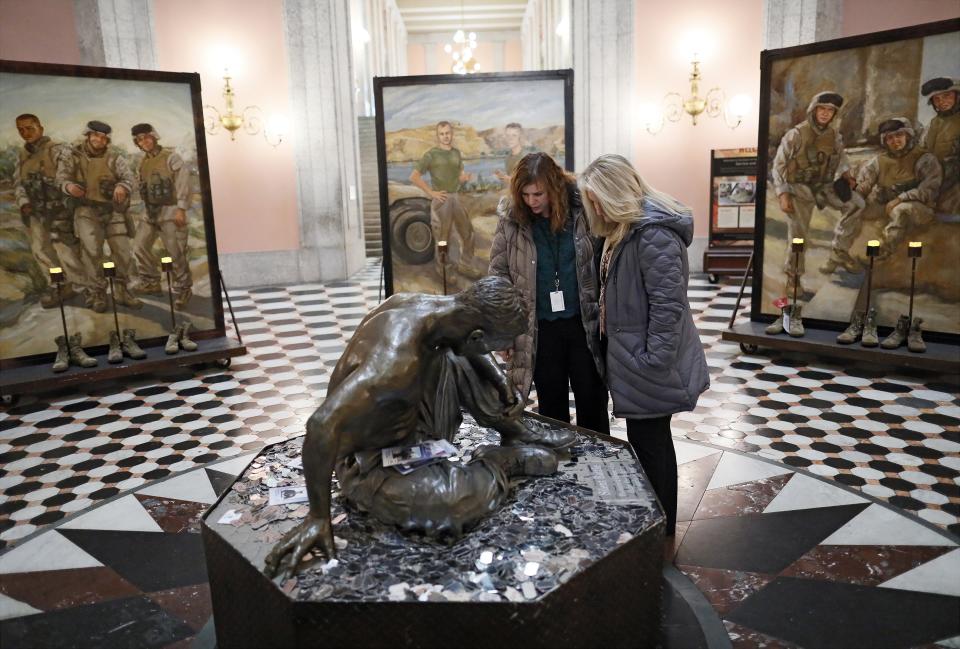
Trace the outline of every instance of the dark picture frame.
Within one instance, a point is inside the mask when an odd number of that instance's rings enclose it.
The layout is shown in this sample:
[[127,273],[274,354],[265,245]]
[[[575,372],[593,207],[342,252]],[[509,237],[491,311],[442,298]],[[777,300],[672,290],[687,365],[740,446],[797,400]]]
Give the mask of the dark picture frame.
[[[872,157],[880,156],[878,124],[895,116],[907,117],[914,125],[918,140],[934,114],[920,90],[924,82],[937,76],[960,78],[960,56],[942,55],[944,49],[951,51],[960,40],[960,18],[938,22],[762,52],[755,235],[751,313],[753,322],[772,322],[779,312],[773,300],[792,293],[787,289],[783,267],[789,245],[785,218],[771,183],[771,167],[784,133],[804,120],[813,95],[829,90],[844,96],[838,126],[854,177]],[[924,316],[924,337],[932,341],[960,343],[960,275],[955,272],[956,259],[960,257],[960,215],[938,213],[932,225],[908,232],[887,262],[875,264],[871,292],[882,335],[891,330],[905,306],[910,283],[910,263],[906,251],[907,240],[924,240],[924,256],[918,261],[915,315]],[[843,270],[823,277],[835,227],[841,213],[815,206],[805,246],[806,268],[801,275],[814,286],[807,289],[803,318],[806,326],[838,331],[846,328],[851,311],[864,305],[865,270],[861,275]],[[883,222],[864,222],[850,251],[866,267],[865,241],[883,236]],[[948,276],[944,260],[953,255]]]
[[[127,233],[133,246],[133,232],[147,213],[140,194],[139,162],[143,154],[132,141],[131,126],[141,123],[150,123],[159,135],[158,144],[176,150],[190,173],[190,205],[187,211],[188,253],[186,257],[192,283],[192,294],[176,312],[176,320],[192,322],[191,338],[200,341],[226,337],[203,116],[199,74],[66,65],[0,60],[0,231],[0,269],[4,281],[15,281],[24,290],[21,301],[7,299],[2,306],[4,334],[0,335],[0,370],[51,363],[57,350],[53,338],[62,334],[60,311],[57,307],[43,308],[39,300],[49,274],[32,252],[14,193],[13,160],[25,146],[14,127],[17,115],[35,114],[44,128],[44,134],[65,147],[83,146],[86,126],[92,119],[111,123],[110,150],[117,149],[137,178],[137,186],[132,189],[127,210],[131,217]],[[167,277],[159,272],[162,294],[137,294],[143,307],[118,306],[119,327],[137,329],[137,341],[153,358],[153,348],[163,344],[172,328]],[[64,303],[69,332],[82,331],[84,348],[91,356],[102,355],[107,351],[109,334],[115,328],[109,296],[105,312],[95,312],[79,293]],[[159,236],[150,249],[157,258],[170,255]],[[94,372],[111,369],[103,357]],[[105,260],[115,258],[108,243],[104,249]]]
[[[506,182],[500,179],[510,162],[507,136],[520,137],[521,152],[540,150],[553,155],[568,171],[573,171],[574,152],[573,111],[573,70],[562,70],[462,75],[427,75],[375,78],[376,129],[385,295],[399,291],[437,293],[458,291],[485,273],[489,245],[496,223],[496,205],[505,192]],[[437,142],[439,122],[450,121],[454,148],[461,152],[464,171],[472,177],[455,191],[469,222],[461,225],[472,233],[474,255],[463,256],[463,237],[454,218],[446,250],[437,248],[437,218],[427,194],[409,180],[409,175]],[[438,262],[441,254],[448,262],[444,267]],[[522,125],[519,130],[509,125]]]

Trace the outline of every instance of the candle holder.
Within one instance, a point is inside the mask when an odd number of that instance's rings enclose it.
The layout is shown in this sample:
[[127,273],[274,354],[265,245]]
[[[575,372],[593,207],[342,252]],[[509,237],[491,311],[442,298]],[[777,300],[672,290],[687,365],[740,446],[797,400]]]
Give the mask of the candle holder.
[[117,309],[117,303],[115,289],[116,268],[114,262],[110,261],[105,261],[102,265],[103,273],[104,277],[108,280],[110,291],[112,309],[115,325],[115,331],[110,337],[110,342],[107,359],[109,363],[118,363],[123,361],[123,354],[121,348],[121,333],[119,325]]
[[800,238],[793,238],[791,245],[791,249],[794,255],[794,272],[793,301],[793,305],[796,305],[799,281],[800,269],[799,271],[800,256],[804,250],[804,239]]
[[176,329],[174,302],[172,292],[172,275],[173,263],[171,257],[161,257],[161,269],[166,275],[168,287],[168,296],[171,321],[171,331]]
[[915,280],[917,261],[922,255],[922,242],[918,241],[910,241],[908,244],[908,256],[911,260],[912,267],[911,270],[911,279],[909,299],[908,317],[912,323],[913,317],[913,309],[915,289]]
[[877,330],[877,324],[876,309],[871,307],[872,289],[872,275],[876,258],[880,255],[880,242],[877,240],[871,240],[867,242],[866,254],[869,261],[867,269],[867,275],[865,311],[864,321],[860,343],[864,347],[876,347],[880,342]]
[[447,263],[448,241],[442,240],[437,242],[439,260],[441,265],[442,287],[443,295],[447,295],[447,284],[446,269]]
[[65,281],[63,269],[59,267],[51,267],[49,271],[51,283],[56,287],[62,324],[64,340],[68,340],[69,336],[66,323],[62,291]]
[[872,274],[874,267],[875,260],[879,254],[880,242],[877,240],[871,240],[867,242],[866,254],[868,258],[867,278],[866,301],[865,312],[869,313],[871,303],[872,281]]

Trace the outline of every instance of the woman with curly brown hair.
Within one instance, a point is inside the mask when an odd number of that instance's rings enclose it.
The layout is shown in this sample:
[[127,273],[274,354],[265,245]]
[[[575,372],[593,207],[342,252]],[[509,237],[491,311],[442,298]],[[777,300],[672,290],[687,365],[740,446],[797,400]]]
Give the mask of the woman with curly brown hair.
[[500,218],[491,248],[489,274],[507,278],[520,289],[529,307],[527,331],[516,338],[512,349],[507,354],[510,376],[523,397],[528,397],[532,382],[536,386],[540,414],[570,423],[569,394],[571,386],[575,397],[577,425],[605,434],[609,434],[609,419],[598,333],[598,284],[593,260],[595,240],[591,235],[574,177],[563,169],[546,153],[530,153],[520,160],[510,180],[510,195],[502,201],[498,210]]

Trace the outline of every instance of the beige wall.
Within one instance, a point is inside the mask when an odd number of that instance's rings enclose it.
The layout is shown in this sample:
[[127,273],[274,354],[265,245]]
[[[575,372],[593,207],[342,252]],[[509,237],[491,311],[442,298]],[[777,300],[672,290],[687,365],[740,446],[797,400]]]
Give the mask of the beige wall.
[[[484,33],[478,33],[478,46],[474,55],[481,68],[480,72],[509,72],[522,70],[522,53],[519,37],[513,39],[492,41],[484,39]],[[407,45],[407,75],[440,74],[449,74],[453,58],[443,50],[445,42],[424,45],[423,43],[412,42]],[[427,69],[427,59],[426,52],[428,48],[436,66],[435,70],[431,71]],[[498,66],[498,50],[503,50],[499,57],[502,63]]]
[[[679,43],[689,38],[690,30],[700,30],[710,44],[701,56],[701,96],[714,86],[723,87],[728,99],[737,94],[748,94],[754,103],[751,112],[736,130],[730,130],[720,118],[700,117],[695,127],[686,115],[678,122],[666,122],[659,134],[650,136],[638,119],[635,162],[639,172],[653,186],[670,194],[694,210],[696,237],[708,236],[709,182],[710,149],[756,146],[758,128],[759,64],[762,45],[761,22],[762,0],[742,0],[719,3],[712,0],[675,0],[669,3],[654,3],[637,0],[635,50],[638,102],[659,102],[667,91],[689,96],[690,56]],[[699,267],[701,260],[691,260],[692,266]],[[591,119],[602,119],[602,115],[594,115]]]
[[75,24],[73,0],[0,0],[0,59],[31,61],[49,63],[80,64],[80,53]]
[[408,43],[407,48],[407,75],[421,75],[426,74],[426,59],[423,45],[419,43]]
[[[197,72],[201,75],[204,104],[210,104],[223,111],[222,70],[211,51],[224,46],[237,52],[236,62],[230,67],[239,110],[256,103],[267,116],[278,112],[290,118],[288,65],[284,40],[282,0],[263,0],[242,3],[242,11],[236,11],[237,3],[230,0],[165,0],[153,3],[158,67],[163,70]],[[260,135],[252,136],[240,130],[233,142],[223,130],[215,135],[206,135],[218,245],[220,252],[291,250],[299,247],[299,232],[295,167],[291,139],[297,137],[296,133],[289,134],[281,145],[273,149]]]
[[519,38],[507,40],[504,45],[504,71],[511,72],[523,70],[523,63],[521,42]]
[[960,0],[844,0],[842,36],[850,36],[960,17]]
[[[210,56],[211,47],[223,44],[239,52],[234,82],[239,108],[257,103],[267,115],[280,112],[290,117],[289,88],[281,0],[244,1],[242,12],[236,12],[236,3],[229,0],[165,0],[153,3],[158,70],[197,72],[201,75],[203,102],[222,109],[222,73]],[[299,235],[295,166],[289,138],[275,149],[260,137],[240,132],[234,142],[223,132],[214,136],[206,135],[218,248],[223,253],[298,249]],[[81,63],[72,0],[0,0],[0,58],[70,64]]]

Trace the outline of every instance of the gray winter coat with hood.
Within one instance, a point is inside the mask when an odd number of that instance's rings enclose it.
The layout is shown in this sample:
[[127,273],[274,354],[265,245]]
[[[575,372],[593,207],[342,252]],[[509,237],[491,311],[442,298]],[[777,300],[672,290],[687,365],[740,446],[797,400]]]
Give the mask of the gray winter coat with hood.
[[[508,278],[522,293],[529,310],[527,331],[515,339],[508,375],[524,397],[528,396],[531,388],[537,343],[536,296],[536,268],[537,254],[531,225],[519,222],[508,200],[503,199],[498,207],[499,220],[491,248],[488,274]],[[600,376],[604,375],[603,364],[599,341],[598,307],[599,283],[593,261],[596,239],[591,235],[578,190],[571,184],[568,188],[568,205],[574,221],[574,235],[581,320],[586,333],[587,344],[593,356]]]
[[615,416],[636,419],[650,418],[694,409],[699,396],[709,385],[709,374],[702,345],[690,311],[687,294],[689,268],[687,250],[693,238],[693,218],[688,214],[678,213],[645,198],[643,218],[633,226],[613,253],[605,282],[607,381],[613,401]]

